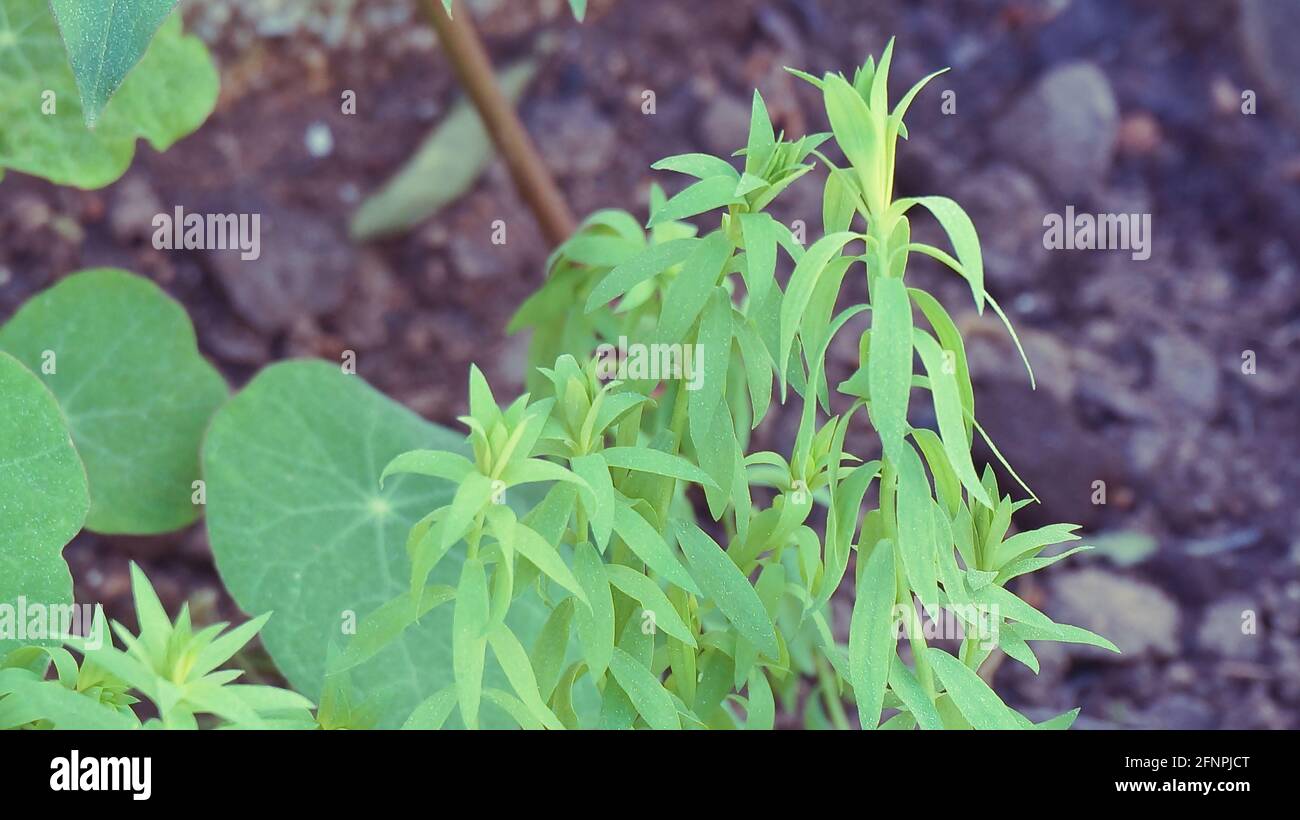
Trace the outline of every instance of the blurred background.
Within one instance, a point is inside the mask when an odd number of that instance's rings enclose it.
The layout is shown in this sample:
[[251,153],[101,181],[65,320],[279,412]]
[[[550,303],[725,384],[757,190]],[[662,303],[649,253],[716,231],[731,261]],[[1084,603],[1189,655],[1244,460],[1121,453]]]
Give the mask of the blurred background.
[[[622,207],[643,218],[652,180],[674,192],[682,183],[648,168],[657,158],[694,150],[728,156],[745,142],[752,89],[759,88],[778,127],[793,135],[827,129],[818,94],[781,68],[850,71],[896,35],[893,96],[939,66],[953,67],[922,94],[909,113],[910,140],[899,148],[899,194],[951,195],[968,209],[983,239],[988,285],[1018,327],[1039,380],[1034,392],[996,319],[975,316],[964,284],[923,261],[913,265],[967,332],[980,421],[1043,502],[1018,513],[1016,527],[1076,521],[1097,549],[1032,576],[1017,591],[1052,616],[1112,637],[1124,655],[1040,643],[1040,675],[1012,662],[999,665],[993,683],[1011,705],[1038,719],[1082,705],[1079,727],[1300,728],[1300,49],[1300,3],[1295,0],[945,0],[591,1],[585,24],[574,22],[563,0],[468,0],[495,64],[517,84],[519,113],[576,214]],[[262,365],[284,357],[357,355],[359,375],[428,418],[451,426],[464,410],[467,364],[478,362],[501,395],[521,390],[527,339],[504,334],[511,313],[542,281],[548,245],[489,144],[470,126],[457,82],[415,0],[211,0],[183,5],[189,30],[205,39],[222,68],[221,100],[211,120],[163,156],[142,146],[128,175],[104,191],[80,192],[10,173],[0,188],[0,319],[66,274],[90,266],[120,266],[151,277],[188,307],[203,351],[238,388]],[[148,539],[81,535],[66,551],[81,601],[105,601],[115,618],[129,615],[128,560],[141,561],[170,609],[186,599],[202,613],[239,618],[216,576],[201,524],[179,535]],[[262,258],[241,264],[236,254],[154,250],[152,218],[174,210],[263,214]],[[1150,259],[1122,250],[1046,250],[1043,218],[1066,210],[1151,216]],[[779,200],[774,214],[820,235],[822,175],[814,171]],[[766,423],[755,446],[788,446],[797,420],[786,414]],[[857,363],[856,334],[841,334],[831,358],[844,375]],[[418,155],[422,184],[405,185],[400,170]],[[852,598],[835,602],[837,628],[846,633]],[[865,282],[852,282],[841,299],[865,300]],[[868,458],[873,444],[865,428],[855,450]],[[491,241],[497,219],[508,231],[504,245]]]

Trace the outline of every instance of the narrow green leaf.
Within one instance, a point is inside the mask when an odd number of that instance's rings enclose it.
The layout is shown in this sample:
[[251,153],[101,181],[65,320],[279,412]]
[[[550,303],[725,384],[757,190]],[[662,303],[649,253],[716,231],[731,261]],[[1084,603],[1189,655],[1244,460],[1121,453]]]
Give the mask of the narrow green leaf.
[[939,648],[931,647],[926,650],[926,656],[936,674],[942,682],[950,698],[965,719],[976,729],[1018,729],[1018,724],[1010,710],[993,691],[975,672],[948,653]]
[[971,496],[990,508],[992,503],[981,483],[972,461],[962,402],[955,373],[947,364],[939,344],[927,332],[919,331],[913,334],[914,343],[929,377],[932,399],[944,449],[950,465]]
[[578,476],[585,480],[595,493],[595,508],[588,511],[591,526],[597,543],[602,550],[606,549],[614,524],[614,516],[616,507],[614,490],[607,463],[602,455],[597,453],[577,457],[571,460],[571,465]]
[[[925,291],[909,287],[909,294],[913,302],[922,312],[931,326],[944,352],[952,356],[954,373],[964,413],[973,417],[974,413],[973,389],[970,378],[969,366],[962,337],[955,323],[939,301]],[[968,439],[971,434],[971,423],[964,418]]]
[[1079,627],[1057,623],[1003,587],[991,584],[973,593],[972,597],[975,602],[987,606],[1000,617],[1020,622],[1014,627],[1017,634],[1025,640],[1051,640],[1061,642],[1086,644],[1117,653],[1121,652],[1111,641]]
[[898,467],[898,487],[896,500],[898,524],[898,546],[909,585],[929,612],[937,613],[939,604],[937,583],[933,512],[933,505],[929,483],[920,459],[913,448],[904,442],[901,461]]
[[1079,536],[1074,533],[1080,525],[1068,524],[1055,524],[1018,533],[1003,541],[994,548],[988,562],[990,569],[999,569],[1019,557],[1034,557],[1028,553],[1035,554],[1046,546],[1071,541],[1078,540]]
[[454,496],[442,528],[442,540],[441,549],[444,551],[464,537],[473,524],[475,519],[491,501],[494,492],[492,479],[477,472],[472,472],[460,484]]
[[699,484],[717,486],[713,479],[697,467],[682,457],[659,450],[634,447],[611,447],[601,452],[609,466],[653,474]]
[[823,195],[823,226],[826,235],[849,230],[858,208],[859,195],[851,177],[843,171],[832,165],[825,184]]
[[767,164],[771,153],[776,148],[776,138],[767,108],[760,93],[755,88],[751,108],[751,116],[745,155],[745,172],[759,176]]
[[739,174],[731,164],[721,158],[701,153],[687,153],[661,159],[650,166],[654,170],[665,170],[692,176],[702,180],[722,176],[729,176],[734,180],[739,178]]
[[606,573],[612,585],[628,596],[641,604],[644,612],[649,613],[656,628],[692,647],[697,645],[695,637],[688,626],[683,622],[677,612],[659,586],[653,581],[632,568],[615,564],[606,565]]
[[1047,627],[1036,623],[1020,623],[1013,625],[1003,625],[1003,631],[1009,627],[1021,638],[1026,641],[1039,640],[1049,640],[1058,642],[1088,645],[1119,654],[1121,650],[1112,642],[1104,637],[1083,628],[1066,624],[1054,623]]
[[528,525],[517,522],[514,531],[514,545],[520,555],[527,559],[546,575],[566,589],[572,592],[582,601],[586,603],[585,587],[565,564],[557,549]]
[[745,247],[746,266],[742,272],[750,303],[754,305],[762,303],[775,283],[778,239],[777,224],[771,216],[765,213],[745,213],[740,215],[741,229]]
[[823,237],[813,244],[798,262],[791,276],[781,308],[780,325],[779,370],[782,376],[782,388],[785,389],[784,364],[789,361],[795,335],[803,321],[804,315],[819,280],[831,259],[841,252],[844,246],[860,236],[852,232],[845,231]]
[[654,212],[647,224],[647,229],[666,222],[684,219],[735,202],[737,198],[734,193],[736,184],[734,175],[720,175],[695,182],[670,199],[661,207]]
[[913,328],[911,306],[903,280],[881,275],[874,280],[868,368],[868,381],[871,399],[870,416],[879,433],[886,458],[897,464],[902,457],[903,439],[907,425],[907,412],[912,379],[913,351]]
[[672,730],[681,728],[675,704],[667,691],[648,669],[623,649],[614,647],[610,659],[609,668],[636,710],[652,729]]
[[677,343],[682,342],[713,294],[723,270],[734,249],[723,232],[717,231],[700,240],[691,254],[683,263],[681,270],[668,286],[664,297],[656,333],[657,340],[664,343]]
[[457,704],[457,690],[453,687],[447,687],[435,693],[418,705],[401,728],[405,730],[434,730],[441,729]]
[[893,544],[886,540],[878,543],[871,550],[858,581],[849,634],[849,654],[850,678],[856,697],[862,728],[875,728],[879,723],[886,688],[890,673],[890,660],[895,656],[896,638],[894,611],[896,596],[896,581]]
[[748,580],[727,554],[709,535],[690,522],[676,521],[675,526],[679,543],[691,567],[693,575],[707,598],[711,600],[735,627],[743,637],[751,642],[769,658],[776,659],[780,652],[773,625],[760,598]]
[[929,210],[941,224],[953,245],[956,257],[970,285],[978,311],[982,314],[985,297],[982,255],[979,239],[972,222],[962,207],[952,199],[940,196],[929,196],[907,199],[894,204],[904,212],[917,203]]
[[913,673],[898,656],[893,656],[889,676],[890,689],[896,694],[923,729],[930,730],[939,730],[944,728],[942,720],[935,705],[918,681]]
[[733,330],[743,358],[747,387],[750,395],[752,410],[751,429],[756,429],[765,417],[771,405],[773,376],[771,359],[751,320],[738,313],[733,316]]
[[552,611],[535,642],[530,656],[532,666],[536,673],[539,691],[543,700],[549,700],[563,672],[569,644],[571,626],[575,610],[574,597],[565,597]]
[[626,502],[619,502],[615,508],[613,522],[614,529],[633,553],[651,569],[665,580],[681,588],[698,595],[701,591],[685,568],[681,564],[661,534]]
[[636,286],[686,259],[698,244],[698,240],[691,238],[682,238],[648,246],[645,250],[611,270],[592,290],[586,302],[585,312],[590,313],[623,295]]
[[761,668],[756,667],[750,673],[748,680],[748,694],[745,729],[750,730],[769,730],[773,728],[775,721],[775,704],[770,684],[767,679],[766,675]]
[[510,717],[519,728],[530,731],[541,730],[548,728],[563,728],[562,724],[558,727],[546,727],[521,700],[508,692],[495,688],[489,687],[484,689],[483,695],[485,700],[503,711]]
[[410,474],[441,478],[458,483],[464,480],[474,469],[474,464],[462,455],[446,451],[428,450],[417,450],[401,454],[388,463],[380,477],[380,486],[390,476],[396,474]]
[[1050,719],[1035,724],[1035,728],[1046,730],[1066,730],[1070,728],[1077,718],[1080,712],[1079,707],[1069,711]]
[[593,678],[598,680],[603,676],[608,665],[615,638],[615,625],[611,591],[605,567],[594,547],[585,541],[574,549],[574,572],[583,588],[589,606],[575,606],[575,619],[585,658]]
[[951,524],[940,502],[934,501],[933,510],[936,556],[938,573],[938,579],[943,586],[946,597],[951,604],[966,605],[970,603],[970,597],[965,582],[965,575],[957,565],[954,540]]
[[487,635],[494,654],[519,698],[534,718],[545,727],[551,729],[562,729],[563,725],[550,709],[545,705],[540,694],[536,677],[527,653],[513,632],[503,624],[497,624]]
[[463,720],[468,728],[477,728],[485,656],[486,640],[483,634],[489,620],[489,602],[487,582],[483,566],[477,559],[465,559],[457,591],[453,620],[453,665],[457,698]]
[[[690,378],[679,383],[679,389],[686,389],[688,393],[688,421],[692,440],[698,451],[707,446],[716,413],[724,398],[731,349],[732,331],[732,304],[725,288],[715,287],[702,315],[696,341],[697,349],[701,351],[698,360],[703,366],[700,373],[685,372]],[[712,476],[720,490],[729,490],[730,476],[722,477],[713,472]]]
[[[984,298],[996,314],[1011,338],[1029,375],[1031,387],[1036,389],[1036,381],[1032,368],[1019,338],[1002,308],[992,296],[985,293]],[[928,244],[918,244],[914,243],[909,246],[911,250],[923,253],[941,262],[972,283],[969,273],[960,263],[945,252]]]
[[1027,643],[1016,631],[1014,626],[1010,624],[1004,624],[998,630],[998,646],[1010,657],[1024,665],[1036,674],[1041,670],[1037,657]]
[[878,169],[882,138],[876,121],[862,97],[842,76],[828,73],[823,79],[822,87],[827,112],[836,141],[857,173],[869,207],[874,214],[883,208],[880,174]]
[[1080,552],[1093,550],[1094,546],[1082,545],[1051,556],[1041,557],[1023,557],[1010,561],[999,569],[995,582],[1000,585],[1004,585],[1007,581],[1024,574],[1035,572]]

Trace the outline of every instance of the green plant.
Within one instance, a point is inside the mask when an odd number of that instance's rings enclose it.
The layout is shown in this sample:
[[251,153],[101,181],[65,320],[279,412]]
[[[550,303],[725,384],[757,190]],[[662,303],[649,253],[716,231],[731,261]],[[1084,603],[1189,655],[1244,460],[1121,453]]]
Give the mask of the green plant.
[[[655,164],[698,179],[670,200],[654,194],[648,236],[627,213],[598,213],[551,258],[548,283],[521,311],[515,324],[536,329],[533,352],[535,391],[500,409],[478,370],[470,374],[469,442],[474,456],[422,449],[394,458],[382,475],[415,474],[450,482],[455,494],[434,506],[410,531],[411,587],[400,605],[413,614],[430,593],[453,608],[451,635],[454,682],[417,709],[418,725],[438,727],[454,712],[474,727],[486,695],[522,726],[771,727],[774,689],[789,700],[800,672],[819,677],[828,723],[846,725],[840,695],[851,694],[862,726],[875,727],[886,707],[898,710],[886,726],[1013,728],[1034,725],[1004,704],[977,673],[995,647],[1037,671],[1029,640],[1079,641],[1115,650],[1108,641],[1082,629],[1056,624],[1005,588],[1008,581],[1069,555],[1042,556],[1045,547],[1074,539],[1073,526],[1057,525],[1005,537],[1017,502],[999,493],[991,468],[977,473],[970,452],[978,426],[961,334],[938,299],[904,282],[911,253],[934,257],[968,281],[978,310],[986,303],[1006,319],[984,288],[978,237],[961,207],[944,197],[894,198],[894,157],[906,110],[929,77],[890,109],[885,91],[893,43],[876,63],[870,60],[854,77],[801,75],[822,91],[833,133],[789,140],[775,133],[757,94],[742,170],[719,158],[690,153]],[[812,155],[830,168],[824,196],[824,236],[805,250],[764,208],[809,169]],[[589,351],[629,340],[656,350],[701,350],[702,373],[636,374],[603,383]],[[747,452],[750,434],[770,411],[775,377],[781,398],[800,408],[800,425],[790,453]],[[865,310],[871,313],[857,372],[830,392],[824,363],[831,338]],[[534,584],[551,612],[530,654],[505,619],[524,584]],[[847,648],[836,643],[824,608],[843,582],[853,551],[855,601]],[[950,613],[966,631],[957,656],[927,644],[916,605],[929,614]],[[845,450],[852,418],[864,408],[883,450],[882,459],[865,463]],[[909,213],[920,205],[947,231],[956,255],[911,240]],[[546,497],[521,520],[503,501],[514,486],[552,481]],[[834,312],[844,277],[862,262],[871,302]],[[431,570],[452,551],[465,551],[455,588],[423,591]],[[914,388],[930,394],[938,431],[909,426],[907,410]],[[676,220],[725,207],[719,228],[700,237]],[[514,692],[484,689],[483,672],[489,648]],[[574,707],[578,682],[592,683],[598,705],[584,718]],[[849,163],[838,169],[819,149],[832,136]],[[794,266],[784,290],[774,276],[781,250]],[[895,650],[900,619],[908,634],[912,666]],[[859,517],[870,484],[878,485],[879,506]],[[1047,723],[1069,725],[1073,712]]]
[[[757,93],[742,167],[700,153],[670,157],[654,167],[697,179],[670,199],[654,188],[647,227],[624,211],[597,212],[547,261],[548,281],[519,311],[512,328],[533,330],[527,394],[501,407],[477,367],[470,371],[468,438],[427,423],[369,387],[345,367],[322,362],[286,362],[266,369],[235,397],[197,352],[185,313],[147,281],[113,269],[81,272],[35,298],[0,328],[0,607],[28,600],[55,607],[71,602],[71,576],[59,553],[78,530],[139,534],[171,531],[203,515],[220,573],[237,603],[258,618],[226,634],[166,616],[142,573],[132,570],[140,634],[113,627],[124,649],[64,636],[16,639],[0,632],[0,726],[140,726],[135,697],[154,704],[149,726],[273,726],[772,727],[779,701],[791,710],[806,679],[819,693],[803,710],[806,726],[851,726],[848,698],[861,726],[897,728],[1019,728],[1034,724],[1003,704],[978,673],[995,648],[1036,670],[1031,640],[1112,644],[1082,629],[1054,623],[1006,588],[1009,581],[1068,556],[1043,551],[1075,537],[1067,524],[1007,536],[1015,502],[970,457],[978,426],[961,334],[941,303],[906,277],[914,253],[936,259],[968,281],[976,305],[1006,316],[984,289],[978,237],[960,206],[945,197],[895,198],[894,149],[922,80],[892,109],[885,93],[892,46],[853,76],[803,77],[822,91],[833,132],[790,139],[775,132]],[[818,160],[826,167],[822,237],[806,248],[765,209]],[[231,683],[238,672],[217,670],[256,633],[297,694]],[[856,371],[832,388],[825,367],[831,339],[869,312]],[[798,433],[786,451],[752,450],[751,436],[777,404],[798,413]],[[966,631],[956,656],[928,643],[918,610],[952,615]],[[954,252],[911,241],[910,219],[919,205],[947,231]],[[828,604],[847,581],[855,593],[847,646],[836,640]],[[937,431],[908,424],[912,391],[930,394]],[[836,311],[843,281],[864,273],[870,302]],[[881,442],[878,461],[853,456],[866,429],[865,420]],[[721,209],[718,228],[703,234],[684,220]],[[91,102],[126,72],[104,81],[77,76]],[[848,161],[838,168],[821,150],[834,142]],[[1074,711],[1040,725],[1069,726]],[[862,511],[873,484],[878,504]]]
[[[223,725],[238,728],[300,728],[317,726],[309,701],[293,692],[275,687],[232,683],[243,674],[237,670],[218,670],[260,631],[268,616],[257,618],[227,632],[222,622],[195,631],[187,605],[174,622],[169,619],[149,582],[138,568],[132,565],[132,581],[139,632],[135,635],[115,621],[111,628],[125,648],[116,649],[99,612],[86,637],[68,641],[84,658],[80,665],[67,649],[56,647],[28,647],[11,652],[0,665],[0,728],[92,728],[96,729],[149,728],[198,728],[198,715],[210,715]],[[131,706],[139,701],[131,692],[137,692],[152,703],[157,715],[142,724]],[[58,677],[45,681],[45,668],[51,661]]]

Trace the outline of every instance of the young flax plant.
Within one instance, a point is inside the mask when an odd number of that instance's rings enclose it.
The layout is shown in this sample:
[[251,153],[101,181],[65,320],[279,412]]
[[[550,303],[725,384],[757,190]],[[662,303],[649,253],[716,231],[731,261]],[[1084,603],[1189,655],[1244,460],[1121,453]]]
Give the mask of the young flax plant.
[[[791,140],[775,132],[757,93],[741,170],[724,158],[685,153],[654,165],[697,180],[669,200],[654,188],[646,231],[625,211],[597,212],[548,260],[548,281],[520,310],[513,327],[534,329],[527,394],[501,410],[479,370],[470,370],[469,456],[425,449],[398,456],[383,473],[426,475],[456,484],[453,500],[423,518],[410,532],[411,590],[369,617],[333,668],[336,673],[368,659],[433,606],[451,605],[454,683],[419,706],[407,726],[441,728],[455,711],[472,728],[488,702],[525,728],[771,728],[777,698],[794,703],[802,677],[813,676],[820,696],[807,709],[808,725],[849,726],[842,698],[851,697],[863,728],[1030,728],[1037,725],[1003,703],[978,673],[996,648],[1037,672],[1031,641],[1050,640],[1116,647],[1084,629],[1055,623],[1006,588],[1009,581],[1078,551],[1043,556],[1046,547],[1075,539],[1071,524],[1007,535],[1012,513],[1025,504],[1000,493],[990,467],[978,472],[970,452],[979,427],[962,336],[943,304],[907,278],[913,253],[935,258],[967,281],[976,305],[1006,317],[984,287],[979,240],[965,211],[947,197],[894,197],[895,153],[906,111],[934,73],[890,107],[886,88],[893,42],[852,77],[795,73],[821,90],[832,131]],[[823,206],[824,235],[805,249],[766,209],[791,183],[811,170],[813,156],[828,167]],[[596,347],[621,343],[669,353],[699,349],[702,371],[689,380],[627,363],[614,381]],[[830,390],[825,359],[833,336],[865,311],[871,313],[856,373]],[[800,422],[790,455],[749,449],[750,438],[776,400],[799,407]],[[506,620],[513,602],[535,587],[550,613],[529,650]],[[920,615],[955,618],[965,634],[956,655],[928,643]],[[880,441],[881,459],[866,462],[849,452],[851,419],[863,412]],[[855,593],[847,646],[836,641],[828,602],[847,581]],[[928,210],[947,233],[953,252],[912,241],[910,218]],[[426,585],[431,570],[454,549],[465,557],[456,587]],[[518,486],[545,482],[550,490],[521,518],[503,501]],[[865,276],[870,302],[835,311],[841,286],[848,275]],[[938,430],[910,426],[912,392],[928,394]],[[702,235],[682,220],[724,208],[717,228]],[[490,654],[512,691],[484,684]],[[847,163],[839,168],[820,151],[833,139]],[[783,255],[794,267],[783,289],[775,275]],[[1068,727],[1077,709],[1037,726]],[[873,482],[880,504],[862,514]]]

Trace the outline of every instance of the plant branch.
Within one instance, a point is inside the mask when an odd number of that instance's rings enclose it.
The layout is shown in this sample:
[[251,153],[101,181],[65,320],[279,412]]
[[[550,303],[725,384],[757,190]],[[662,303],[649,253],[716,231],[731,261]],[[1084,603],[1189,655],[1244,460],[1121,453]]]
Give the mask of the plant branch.
[[423,5],[463,87],[476,109],[495,145],[505,159],[516,188],[534,214],[547,240],[555,246],[567,239],[575,230],[576,222],[563,195],[546,167],[511,103],[498,86],[488,53],[471,20],[470,13],[463,3],[456,3],[454,18],[448,16],[439,0],[423,0]]

